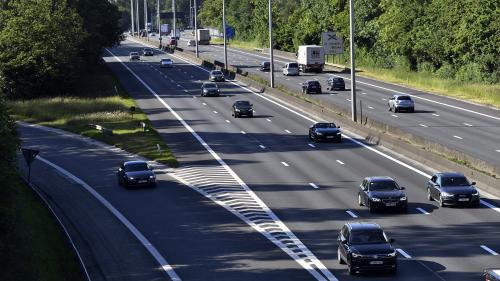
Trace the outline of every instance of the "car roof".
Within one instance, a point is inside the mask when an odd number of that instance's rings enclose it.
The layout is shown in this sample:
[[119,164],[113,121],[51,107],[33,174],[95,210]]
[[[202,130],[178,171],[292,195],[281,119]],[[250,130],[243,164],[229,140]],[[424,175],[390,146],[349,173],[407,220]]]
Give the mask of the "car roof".
[[202,86],[210,85],[214,85],[216,86],[218,85],[214,82],[203,82]]
[[367,177],[366,179],[371,182],[377,181],[381,181],[390,180],[394,181],[395,180],[388,176],[370,176],[372,177]]
[[394,97],[407,97],[411,98],[411,96],[406,94],[396,94],[398,95],[394,95]]
[[437,176],[452,177],[464,177],[464,174],[459,172],[439,172],[441,173],[436,173]]
[[124,162],[123,165],[125,166],[133,164],[147,164],[147,162],[145,161],[126,161],[128,162]]
[[380,226],[376,223],[372,222],[350,222],[346,224],[351,230],[362,230],[373,229],[377,229],[382,230]]

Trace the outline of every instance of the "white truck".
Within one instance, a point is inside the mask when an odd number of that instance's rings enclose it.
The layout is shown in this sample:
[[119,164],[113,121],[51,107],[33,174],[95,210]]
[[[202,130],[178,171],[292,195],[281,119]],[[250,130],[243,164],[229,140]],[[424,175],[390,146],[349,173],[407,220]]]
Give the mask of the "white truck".
[[199,29],[197,30],[198,40],[198,44],[203,45],[209,45],[211,37],[210,34],[210,30],[208,29]]
[[322,72],[325,62],[324,50],[322,46],[314,45],[301,45],[298,49],[297,57],[297,61],[299,65],[299,70],[303,72],[313,71],[318,72]]

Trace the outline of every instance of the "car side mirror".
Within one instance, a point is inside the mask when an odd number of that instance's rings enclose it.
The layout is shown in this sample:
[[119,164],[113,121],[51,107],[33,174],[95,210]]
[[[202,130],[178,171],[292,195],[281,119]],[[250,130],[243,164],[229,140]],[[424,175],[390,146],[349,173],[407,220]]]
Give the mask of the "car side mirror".
[[407,188],[403,187],[400,187],[401,190],[405,190]]
[[471,185],[476,185],[476,182],[472,182]]
[[336,127],[339,129],[342,127],[338,126]]
[[118,171],[122,171],[122,170],[121,166],[118,170]]
[[388,242],[390,243],[394,243],[396,240],[393,238],[389,238]]

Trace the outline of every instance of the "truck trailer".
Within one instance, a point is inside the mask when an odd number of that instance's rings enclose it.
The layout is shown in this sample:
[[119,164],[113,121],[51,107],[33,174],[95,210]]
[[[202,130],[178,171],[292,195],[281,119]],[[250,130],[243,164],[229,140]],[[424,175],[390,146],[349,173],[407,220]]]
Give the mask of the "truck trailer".
[[198,36],[198,44],[201,45],[209,45],[211,37],[210,34],[210,30],[208,29],[199,29],[197,30]]
[[322,46],[314,45],[301,45],[298,50],[297,57],[297,61],[299,65],[299,70],[303,72],[313,71],[318,72],[322,72],[325,62],[324,54],[324,50]]

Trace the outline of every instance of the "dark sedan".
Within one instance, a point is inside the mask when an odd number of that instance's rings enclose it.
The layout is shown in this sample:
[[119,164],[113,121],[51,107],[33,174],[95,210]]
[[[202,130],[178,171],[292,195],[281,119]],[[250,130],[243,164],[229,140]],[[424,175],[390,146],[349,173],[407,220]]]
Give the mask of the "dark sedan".
[[447,205],[467,205],[477,207],[480,205],[480,196],[478,191],[474,186],[476,182],[469,182],[467,178],[463,174],[455,172],[449,172],[445,173],[440,173],[434,174],[428,182],[427,187],[428,200],[437,200],[442,208]]
[[153,56],[154,54],[153,50],[148,48],[144,48],[146,49],[143,49],[143,56]]
[[358,193],[358,202],[360,206],[366,205],[371,213],[378,209],[395,209],[407,212],[408,204],[407,195],[402,191],[406,188],[400,187],[391,177],[366,177],[360,185],[360,190]]
[[332,123],[320,122],[322,123],[317,123],[310,126],[309,131],[309,137],[311,140],[318,141],[332,141],[341,142],[342,139],[340,127]]
[[220,96],[220,90],[217,85],[216,83],[210,82],[206,82],[202,84],[201,91],[201,96]]
[[387,271],[394,274],[397,270],[397,253],[390,243],[394,243],[394,239],[388,239],[386,235],[379,225],[375,223],[359,222],[350,222],[343,226],[338,237],[338,251],[337,255],[339,264],[347,264],[349,274],[354,274],[360,271],[370,271],[374,270]]
[[236,100],[232,106],[233,111],[232,115],[236,118],[243,116],[252,117],[253,117],[253,106],[249,101],[243,100],[238,100],[237,102]]
[[156,178],[154,173],[147,163],[148,162],[142,161],[129,161],[123,163],[118,170],[117,175],[118,183],[126,187],[139,186],[156,186]]
[[270,71],[270,62],[268,61],[263,61],[265,62],[261,62],[259,70],[265,72]]
[[330,76],[327,80],[327,90],[340,90],[344,91],[345,89],[345,83],[343,79],[339,77]]
[[211,70],[209,74],[209,80],[212,81],[222,82],[226,80],[225,79],[223,72],[219,70]]
[[321,94],[322,92],[321,85],[318,81],[314,80],[308,80],[302,84],[302,92],[305,94]]

